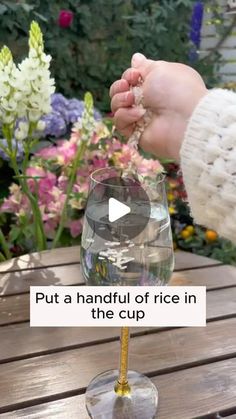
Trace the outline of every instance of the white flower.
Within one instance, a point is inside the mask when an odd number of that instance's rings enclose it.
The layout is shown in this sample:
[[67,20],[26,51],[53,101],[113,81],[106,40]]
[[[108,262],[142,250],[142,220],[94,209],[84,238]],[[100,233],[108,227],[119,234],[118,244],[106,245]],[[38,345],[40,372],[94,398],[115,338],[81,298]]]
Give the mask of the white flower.
[[27,138],[29,129],[29,125],[28,122],[24,121],[20,121],[18,127],[15,131],[15,136],[16,140],[22,141],[23,140]]
[[[44,53],[42,32],[36,22],[32,22],[30,30],[29,45],[29,56],[22,61],[17,68],[13,62],[12,56],[10,50],[4,46],[0,53],[0,118],[3,124],[11,124],[18,118],[25,118],[34,123],[38,121],[45,114],[51,112],[51,95],[55,92],[54,79],[50,77],[49,65],[52,58]],[[26,138],[26,131],[19,126],[16,133],[16,137],[20,139]]]
[[46,126],[46,124],[43,120],[39,120],[37,124],[36,130],[37,129],[39,131],[44,131]]

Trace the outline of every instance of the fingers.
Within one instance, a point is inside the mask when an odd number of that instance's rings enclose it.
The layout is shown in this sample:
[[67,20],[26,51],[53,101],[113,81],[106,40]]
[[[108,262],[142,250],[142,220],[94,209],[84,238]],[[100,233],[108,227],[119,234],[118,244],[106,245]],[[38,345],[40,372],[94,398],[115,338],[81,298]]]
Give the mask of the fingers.
[[117,111],[120,108],[124,108],[131,107],[134,103],[134,95],[132,92],[128,91],[129,92],[122,93],[118,93],[114,95],[111,101],[111,109],[113,113]]
[[138,53],[136,53],[132,56],[131,63],[132,69],[138,71],[142,77],[143,78],[145,78],[156,62],[156,61],[148,59],[142,54]]
[[129,84],[126,80],[122,79],[116,81],[111,85],[110,90],[110,97],[112,98],[115,94],[124,92],[129,91]]
[[114,122],[116,127],[119,132],[127,137],[131,135],[133,131],[134,127],[134,124],[145,114],[145,110],[140,108],[135,107],[133,108],[119,108],[116,112],[114,116]]
[[137,70],[132,68],[128,68],[122,75],[122,79],[125,79],[128,83],[128,84],[133,86],[137,85],[138,82],[140,77],[141,76],[140,71]]

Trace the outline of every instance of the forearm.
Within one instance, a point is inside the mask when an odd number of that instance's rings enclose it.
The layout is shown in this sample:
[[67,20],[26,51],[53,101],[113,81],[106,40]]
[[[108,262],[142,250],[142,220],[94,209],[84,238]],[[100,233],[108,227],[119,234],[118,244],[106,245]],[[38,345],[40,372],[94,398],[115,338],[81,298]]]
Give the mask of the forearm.
[[181,165],[189,202],[192,214],[196,222],[216,230],[218,234],[235,242],[236,242],[236,94],[232,92],[220,89],[216,89],[209,92],[200,102],[190,119],[180,153],[181,157]]

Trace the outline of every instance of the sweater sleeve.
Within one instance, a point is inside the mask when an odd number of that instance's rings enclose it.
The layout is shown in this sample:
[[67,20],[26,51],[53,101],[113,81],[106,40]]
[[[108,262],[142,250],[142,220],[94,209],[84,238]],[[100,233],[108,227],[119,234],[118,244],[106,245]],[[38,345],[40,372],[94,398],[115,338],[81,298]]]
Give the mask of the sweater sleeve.
[[214,89],[207,94],[200,102],[196,108],[188,124],[183,143],[180,151],[182,171],[192,215],[196,223],[200,224],[212,229],[216,230],[219,235],[236,243],[236,94],[230,91],[219,89]]

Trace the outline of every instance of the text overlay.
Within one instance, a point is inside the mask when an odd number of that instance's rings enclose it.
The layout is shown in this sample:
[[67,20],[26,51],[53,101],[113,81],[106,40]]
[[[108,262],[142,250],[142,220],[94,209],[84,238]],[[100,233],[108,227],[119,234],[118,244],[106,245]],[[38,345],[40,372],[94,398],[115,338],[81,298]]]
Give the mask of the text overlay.
[[171,327],[202,326],[206,325],[206,287],[179,287],[175,286],[155,287],[134,287],[130,286],[118,287],[62,286],[30,287],[30,322],[31,326],[57,327],[66,326],[105,326],[120,327],[124,326],[157,327]]

